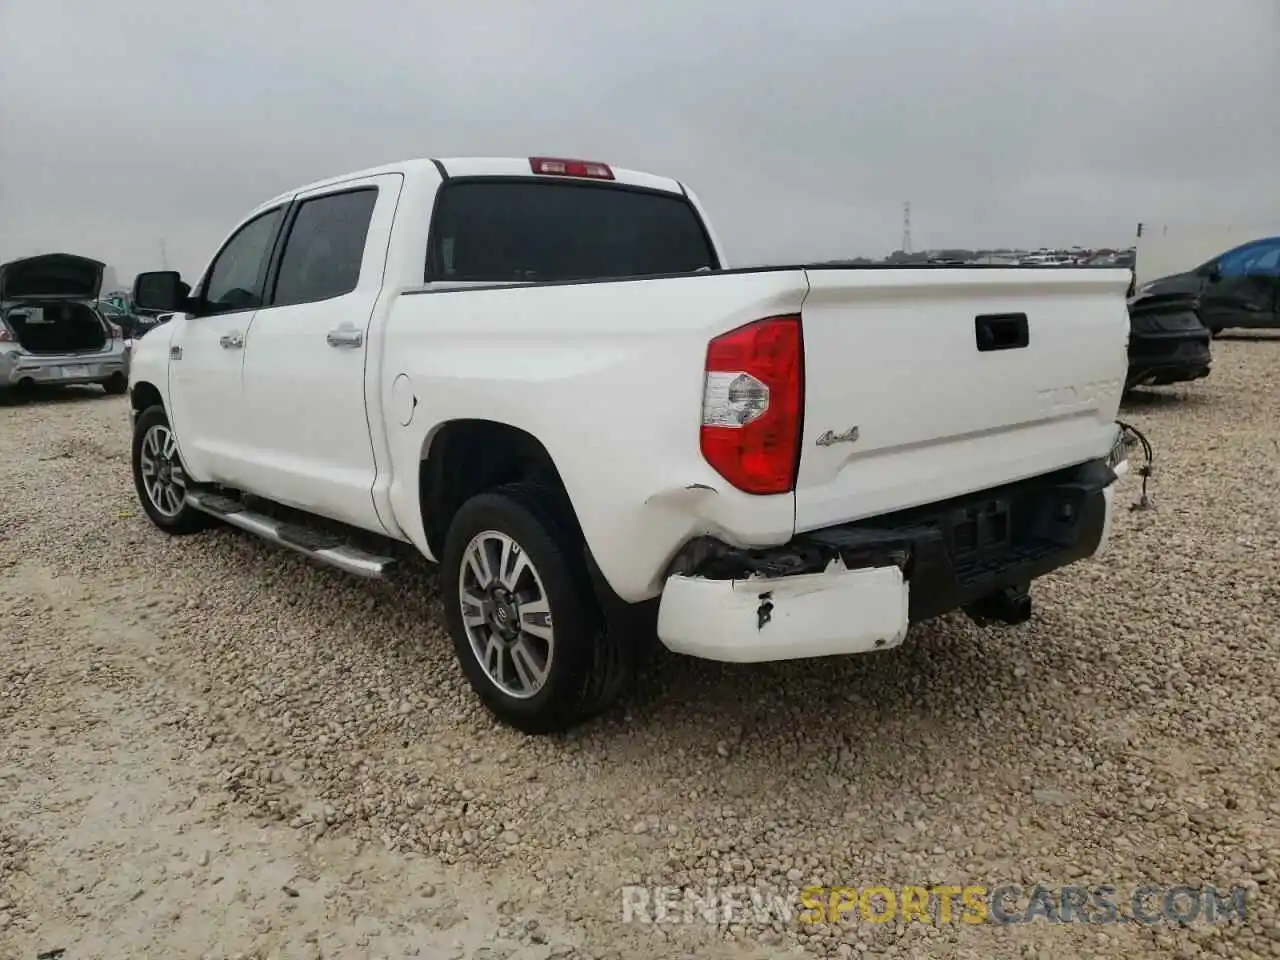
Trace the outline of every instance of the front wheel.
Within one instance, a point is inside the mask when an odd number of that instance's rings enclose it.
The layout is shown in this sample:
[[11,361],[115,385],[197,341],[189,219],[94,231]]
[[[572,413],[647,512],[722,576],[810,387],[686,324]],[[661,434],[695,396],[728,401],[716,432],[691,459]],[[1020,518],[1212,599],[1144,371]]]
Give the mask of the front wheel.
[[132,450],[132,468],[137,494],[144,511],[155,526],[172,535],[195,533],[208,527],[213,520],[207,515],[186,504],[186,472],[179,457],[176,442],[163,407],[156,405],[142,411],[135,423]]
[[460,664],[472,688],[491,713],[502,722],[525,733],[541,734],[564,730],[609,706],[629,677],[630,658],[614,655],[617,639],[609,636],[582,560],[582,551],[553,495],[537,483],[517,483],[474,497],[463,505],[450,525],[441,560],[441,587],[447,622]]

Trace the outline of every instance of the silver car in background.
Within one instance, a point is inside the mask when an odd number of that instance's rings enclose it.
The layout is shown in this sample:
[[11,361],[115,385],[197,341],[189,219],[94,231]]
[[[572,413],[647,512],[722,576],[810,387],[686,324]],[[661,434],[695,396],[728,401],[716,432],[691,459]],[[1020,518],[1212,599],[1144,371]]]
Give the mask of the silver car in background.
[[101,287],[104,263],[66,253],[38,255],[0,265],[0,391],[29,389],[39,385],[101,384],[109,395],[127,393],[131,343],[119,328],[107,321],[95,306]]

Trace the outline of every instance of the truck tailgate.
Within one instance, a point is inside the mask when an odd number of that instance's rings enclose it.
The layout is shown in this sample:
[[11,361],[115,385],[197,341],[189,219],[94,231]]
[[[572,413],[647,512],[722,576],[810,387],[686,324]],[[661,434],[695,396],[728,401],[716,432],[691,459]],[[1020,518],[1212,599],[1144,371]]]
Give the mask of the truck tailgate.
[[805,363],[804,425],[796,498],[796,530],[800,532],[941,500],[1105,456],[1110,449],[1127,367],[1127,271],[1089,268],[885,269],[808,269],[810,291],[802,310]]

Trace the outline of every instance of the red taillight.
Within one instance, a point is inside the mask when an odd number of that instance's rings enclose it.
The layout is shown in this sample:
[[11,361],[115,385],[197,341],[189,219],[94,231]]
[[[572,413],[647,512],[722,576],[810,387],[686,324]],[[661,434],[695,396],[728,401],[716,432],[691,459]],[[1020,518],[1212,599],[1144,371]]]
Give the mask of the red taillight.
[[16,342],[16,339],[6,326],[0,324],[0,343],[12,342]]
[[802,422],[803,388],[803,345],[800,316],[794,314],[755,321],[712,340],[706,355],[700,450],[709,464],[736,488],[751,494],[778,494],[793,490],[798,467]]
[[614,174],[609,166],[600,162],[542,157],[531,157],[530,164],[533,173],[543,175],[577,177],[610,180],[614,180]]

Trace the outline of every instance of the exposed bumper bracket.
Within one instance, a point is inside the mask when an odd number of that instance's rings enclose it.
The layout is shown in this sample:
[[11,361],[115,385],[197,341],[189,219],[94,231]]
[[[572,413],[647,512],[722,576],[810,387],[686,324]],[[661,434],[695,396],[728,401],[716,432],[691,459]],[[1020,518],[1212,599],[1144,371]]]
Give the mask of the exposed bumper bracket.
[[910,624],[962,609],[982,622],[1022,623],[1032,615],[1028,586],[1039,576],[1102,552],[1109,538],[1116,472],[1101,460],[1036,479],[897,514],[802,534],[785,547],[746,552],[725,547],[716,555],[705,542],[679,560],[666,582],[658,613],[658,635],[675,652],[721,661],[751,662],[867,652],[899,645]]

